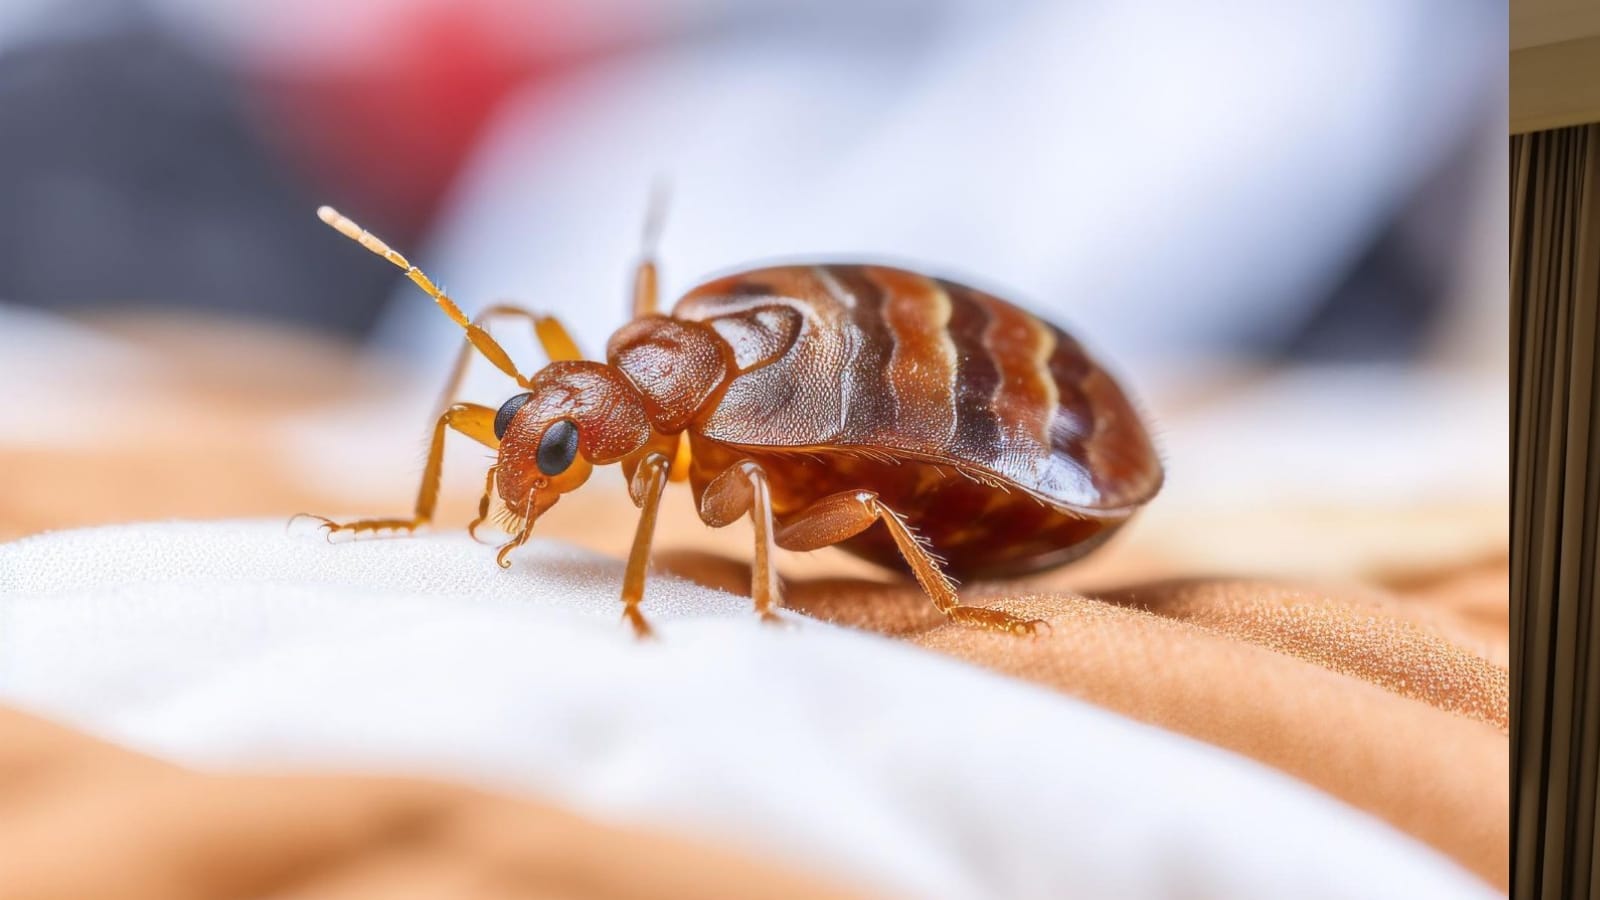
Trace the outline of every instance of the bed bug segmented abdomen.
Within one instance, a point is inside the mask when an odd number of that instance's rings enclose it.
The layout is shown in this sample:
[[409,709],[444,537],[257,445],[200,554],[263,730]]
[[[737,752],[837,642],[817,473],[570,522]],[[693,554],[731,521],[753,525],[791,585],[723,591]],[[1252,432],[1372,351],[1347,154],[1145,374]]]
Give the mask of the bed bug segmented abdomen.
[[733,347],[739,369],[697,430],[702,437],[729,444],[777,449],[815,447],[943,465],[1003,489],[1019,490],[1063,511],[1091,517],[1124,517],[1158,491],[1163,471],[1145,428],[1122,390],[1070,335],[997,297],[959,283],[883,266],[820,265],[763,268],[709,282],[687,294],[674,311],[674,317],[707,322]]

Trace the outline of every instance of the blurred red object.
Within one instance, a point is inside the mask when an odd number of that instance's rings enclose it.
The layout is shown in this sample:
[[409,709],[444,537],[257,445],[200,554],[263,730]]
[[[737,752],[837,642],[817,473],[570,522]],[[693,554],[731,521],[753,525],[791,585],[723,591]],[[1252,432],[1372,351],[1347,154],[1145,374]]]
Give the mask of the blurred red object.
[[[468,5],[460,9],[430,2],[383,19],[384,33],[378,52],[363,52],[357,65],[317,68],[304,72],[274,69],[245,76],[265,115],[267,131],[293,163],[315,182],[337,188],[337,197],[361,210],[363,216],[401,233],[417,234],[424,230],[498,105],[510,92],[564,70],[577,54],[519,48],[494,31],[494,23]],[[520,12],[538,23],[553,23],[563,7],[562,3],[530,3]]]

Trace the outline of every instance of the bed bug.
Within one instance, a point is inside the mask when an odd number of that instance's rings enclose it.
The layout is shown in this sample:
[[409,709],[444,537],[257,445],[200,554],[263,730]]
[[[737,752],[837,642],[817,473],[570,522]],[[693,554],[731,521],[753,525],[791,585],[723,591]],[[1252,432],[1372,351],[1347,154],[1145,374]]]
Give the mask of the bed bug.
[[[1164,473],[1145,426],[1119,385],[1067,333],[982,290],[902,269],[875,265],[787,265],[750,269],[699,284],[667,314],[659,313],[652,224],[634,278],[632,318],[610,337],[605,362],[584,360],[564,327],[554,318],[514,306],[493,306],[473,321],[420,269],[348,218],[323,206],[321,220],[401,269],[466,333],[434,430],[413,516],[338,523],[318,517],[329,532],[412,531],[433,519],[446,430],[457,430],[498,452],[469,532],[485,522],[494,493],[506,507],[509,539],[496,554],[501,567],[560,496],[585,484],[594,466],[619,463],[640,516],[620,591],[624,617],[642,637],[651,631],[640,608],[659,505],[668,481],[688,479],[703,522],[718,528],[750,515],[754,530],[753,603],[761,618],[775,621],[782,590],[773,563],[776,548],[804,551],[833,545],[887,567],[907,570],[949,620],[1017,634],[1031,634],[1043,623],[960,601],[953,578],[1014,577],[1067,563],[1098,547],[1158,492]],[[453,400],[474,350],[516,382],[521,390],[497,409]],[[499,317],[528,319],[551,362],[526,377],[484,326]]]

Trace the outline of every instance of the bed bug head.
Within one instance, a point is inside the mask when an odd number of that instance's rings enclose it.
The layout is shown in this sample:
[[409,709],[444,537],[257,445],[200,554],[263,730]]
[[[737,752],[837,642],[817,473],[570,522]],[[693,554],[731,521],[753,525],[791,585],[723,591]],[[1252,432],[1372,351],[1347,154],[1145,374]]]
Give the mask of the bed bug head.
[[550,364],[531,378],[528,391],[513,396],[500,407],[493,427],[501,445],[495,476],[497,492],[513,515],[530,523],[558,501],[560,495],[581,486],[591,474],[592,466],[614,463],[644,446],[652,434],[640,393],[624,375],[609,365],[586,361],[564,361]]
[[[643,396],[625,374],[610,365],[579,360],[577,349],[559,326],[550,331],[551,320],[535,317],[535,330],[555,361],[528,380],[522,376],[506,350],[479,324],[471,321],[436,283],[400,253],[334,209],[325,206],[318,209],[318,217],[341,234],[404,271],[407,277],[425,291],[451,320],[464,329],[468,342],[488,361],[527,389],[502,405],[493,424],[495,438],[499,441],[499,460],[493,471],[494,485],[516,526],[517,539],[501,549],[500,563],[506,565],[505,552],[527,538],[530,525],[564,493],[576,489],[588,479],[593,465],[617,462],[647,445],[652,433]],[[487,442],[480,426],[471,434]]]

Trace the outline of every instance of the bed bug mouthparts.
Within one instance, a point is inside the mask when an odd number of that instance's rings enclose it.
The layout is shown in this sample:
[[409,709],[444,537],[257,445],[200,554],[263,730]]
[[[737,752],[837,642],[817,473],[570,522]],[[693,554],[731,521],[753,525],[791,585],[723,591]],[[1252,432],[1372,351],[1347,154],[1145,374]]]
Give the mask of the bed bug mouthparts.
[[[624,616],[641,636],[651,630],[640,610],[659,504],[668,481],[688,479],[704,523],[721,528],[749,514],[754,530],[753,602],[762,619],[773,620],[782,599],[774,548],[805,551],[834,545],[888,568],[908,569],[938,609],[954,621],[1026,635],[1042,623],[960,601],[952,579],[1022,575],[1068,563],[1100,545],[1160,490],[1164,471],[1142,420],[1116,382],[1067,333],[1003,300],[961,284],[893,267],[845,264],[787,265],[746,270],[695,286],[666,314],[659,313],[652,223],[634,279],[633,317],[610,337],[605,362],[585,360],[563,326],[551,317],[514,306],[492,306],[473,320],[407,259],[334,209],[322,207],[321,220],[406,272],[466,334],[436,425],[413,516],[339,523],[318,517],[329,532],[413,531],[434,516],[446,429],[456,430],[497,451],[471,531],[486,521],[493,493],[505,504],[510,541],[497,552],[501,567],[561,495],[585,484],[594,466],[619,463],[640,516],[621,589]],[[521,387],[500,409],[453,401],[474,350]],[[485,327],[491,319],[527,319],[551,362],[525,377]]]

